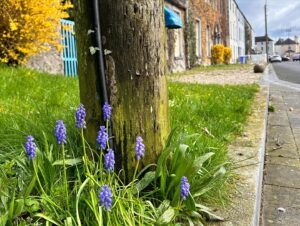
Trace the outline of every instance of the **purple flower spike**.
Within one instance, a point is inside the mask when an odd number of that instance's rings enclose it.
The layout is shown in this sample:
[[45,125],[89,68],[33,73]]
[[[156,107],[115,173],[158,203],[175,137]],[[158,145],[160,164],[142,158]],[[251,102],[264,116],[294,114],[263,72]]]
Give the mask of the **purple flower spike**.
[[109,172],[113,171],[114,170],[115,160],[114,151],[111,149],[109,149],[107,153],[106,155],[105,153],[104,160],[104,168]]
[[34,158],[35,158],[36,154],[36,145],[34,141],[34,138],[30,135],[28,136],[27,137],[27,141],[25,145],[25,149],[28,156],[28,160],[30,160]]
[[112,193],[110,187],[107,185],[103,185],[101,188],[101,189],[98,196],[100,201],[100,205],[103,206],[105,211],[110,211],[112,204]]
[[139,136],[138,138],[137,136],[135,147],[135,154],[136,160],[138,160],[139,161],[143,156],[144,158],[145,146],[142,142],[143,142],[143,139]]
[[186,200],[187,196],[188,198],[190,188],[190,184],[189,184],[187,179],[184,175],[181,180],[180,189],[180,196],[182,200]]
[[98,133],[97,141],[101,149],[105,149],[106,147],[106,146],[108,139],[108,134],[107,134],[105,126],[100,126],[100,129]]
[[106,101],[104,105],[103,106],[103,110],[102,108],[103,112],[103,116],[105,121],[108,120],[110,120],[111,114],[111,110],[112,108]]
[[57,141],[57,142],[59,145],[62,144],[66,144],[66,129],[64,124],[62,120],[58,120],[55,129],[55,134]]
[[76,114],[76,128],[80,128],[85,129],[86,127],[85,116],[86,118],[86,111],[83,104],[80,104],[77,109]]

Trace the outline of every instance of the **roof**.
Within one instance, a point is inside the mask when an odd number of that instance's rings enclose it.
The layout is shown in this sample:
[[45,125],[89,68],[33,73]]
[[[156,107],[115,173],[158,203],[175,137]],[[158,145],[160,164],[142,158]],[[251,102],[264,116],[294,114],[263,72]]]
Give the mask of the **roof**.
[[299,43],[289,38],[285,40],[280,38],[275,44],[276,45],[286,45],[299,44]]
[[[265,42],[266,40],[266,36],[259,36],[255,37],[255,42]],[[268,37],[268,41],[274,41],[269,37]]]

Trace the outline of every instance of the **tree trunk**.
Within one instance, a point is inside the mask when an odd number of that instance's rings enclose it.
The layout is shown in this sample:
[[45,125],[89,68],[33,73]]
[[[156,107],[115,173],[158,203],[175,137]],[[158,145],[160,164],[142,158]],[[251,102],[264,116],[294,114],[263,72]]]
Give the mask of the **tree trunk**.
[[[163,15],[163,0],[157,0],[100,0],[100,6],[101,28],[103,48],[112,52],[106,58],[106,76],[109,101],[113,108],[112,117],[115,155],[118,168],[124,169],[127,178],[131,176],[133,167],[136,163],[135,158],[134,146],[137,136],[141,136],[144,140],[146,148],[145,156],[141,165],[145,165],[149,163],[154,163],[161,152],[169,132],[168,119],[168,110],[167,87],[165,72],[165,39]],[[81,100],[87,109],[87,141],[94,143],[101,120],[100,92],[98,88],[99,80],[96,74],[95,58],[89,52],[89,46],[94,46],[91,41],[93,35],[87,35],[89,28],[93,30],[92,23],[90,0],[81,0],[76,3],[76,9],[78,50],[80,93]]]

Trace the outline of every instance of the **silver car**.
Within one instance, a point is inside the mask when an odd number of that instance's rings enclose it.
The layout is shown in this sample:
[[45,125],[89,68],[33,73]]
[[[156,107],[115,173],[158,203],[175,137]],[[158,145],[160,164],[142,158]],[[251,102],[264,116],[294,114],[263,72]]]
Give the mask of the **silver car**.
[[282,62],[282,60],[281,56],[277,55],[273,55],[270,59],[270,62]]

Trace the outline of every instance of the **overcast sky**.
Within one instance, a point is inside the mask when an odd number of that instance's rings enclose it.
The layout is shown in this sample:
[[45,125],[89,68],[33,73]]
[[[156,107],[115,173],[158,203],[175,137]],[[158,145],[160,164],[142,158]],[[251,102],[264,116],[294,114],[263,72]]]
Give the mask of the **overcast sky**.
[[[268,16],[268,28],[270,37],[276,40],[280,37],[286,38],[287,36],[294,37],[295,35],[300,36],[300,0],[267,0]],[[243,12],[252,26],[254,30],[256,36],[262,36],[265,34],[264,13],[264,5],[266,0],[236,0],[236,1]],[[290,31],[288,34],[288,30]]]

